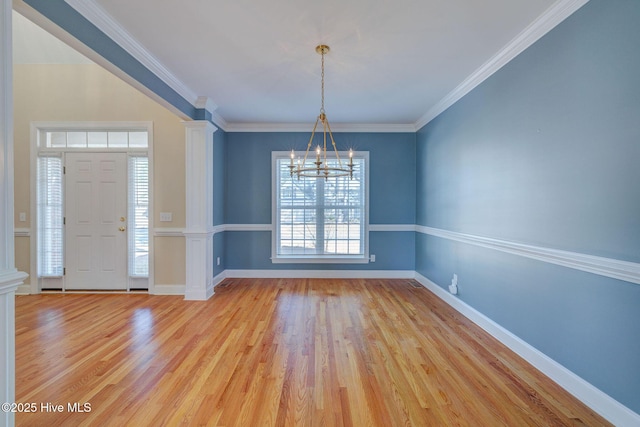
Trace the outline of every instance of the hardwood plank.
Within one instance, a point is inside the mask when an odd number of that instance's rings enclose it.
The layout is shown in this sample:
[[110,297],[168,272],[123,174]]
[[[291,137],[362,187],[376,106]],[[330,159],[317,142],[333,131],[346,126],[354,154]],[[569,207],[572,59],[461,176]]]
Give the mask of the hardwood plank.
[[[179,297],[136,295],[40,295],[16,297],[16,394],[19,402],[64,404],[64,411],[17,414],[17,426],[62,425],[106,425],[315,426],[420,426],[437,425],[538,426],[611,425],[424,288],[405,280],[269,279],[233,279],[219,285],[213,298],[207,302],[185,301]],[[69,413],[67,403],[91,403],[91,412]]]

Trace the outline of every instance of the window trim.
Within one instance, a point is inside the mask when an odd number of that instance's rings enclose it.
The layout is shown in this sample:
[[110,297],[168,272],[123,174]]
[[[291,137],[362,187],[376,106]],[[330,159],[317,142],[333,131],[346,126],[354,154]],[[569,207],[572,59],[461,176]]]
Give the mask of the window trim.
[[[271,254],[271,259],[272,263],[346,264],[364,264],[370,262],[369,255],[369,188],[370,184],[369,175],[369,151],[353,151],[354,157],[360,157],[364,159],[364,200],[363,204],[364,212],[364,226],[363,237],[364,241],[363,254],[353,255],[344,255],[328,254],[324,255],[316,254],[294,255],[288,254],[279,256],[277,252],[278,228],[277,212],[278,202],[277,160],[282,159],[290,159],[291,151],[272,151],[271,173],[272,189]],[[349,151],[339,151],[340,159],[348,159]],[[295,156],[303,157],[305,153],[296,151]]]

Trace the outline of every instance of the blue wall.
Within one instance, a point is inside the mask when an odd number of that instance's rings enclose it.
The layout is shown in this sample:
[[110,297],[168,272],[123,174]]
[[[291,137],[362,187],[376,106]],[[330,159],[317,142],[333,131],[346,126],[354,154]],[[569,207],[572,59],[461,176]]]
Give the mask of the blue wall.
[[[271,151],[305,150],[310,133],[260,133],[228,133],[225,211],[226,224],[271,224]],[[334,136],[339,150],[370,151],[370,224],[415,224],[415,133],[336,133]],[[413,232],[370,232],[370,253],[376,255],[376,262],[367,264],[272,264],[270,259],[271,253],[271,232],[226,232],[225,236],[227,253],[226,267],[232,269],[329,269],[414,270],[414,255],[415,241]]]
[[[417,224],[443,229],[640,263],[640,190],[640,2],[593,0],[417,133]],[[636,412],[640,412],[640,332],[640,286],[634,284],[425,235],[416,236],[416,271],[445,288],[455,271],[459,276],[460,298]]]
[[[218,130],[214,133],[213,140],[213,225],[223,225],[225,222],[224,214],[226,183],[225,185],[226,175],[226,159],[227,133],[218,126]],[[225,233],[215,233],[213,239],[213,271],[215,277],[225,270],[226,261],[225,246]],[[217,265],[216,259],[220,256],[220,265]]]

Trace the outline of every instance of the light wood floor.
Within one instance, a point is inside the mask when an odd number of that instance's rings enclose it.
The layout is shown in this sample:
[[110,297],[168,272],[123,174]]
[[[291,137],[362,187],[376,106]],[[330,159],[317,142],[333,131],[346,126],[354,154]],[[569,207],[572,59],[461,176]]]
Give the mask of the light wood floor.
[[[605,421],[425,289],[409,280],[371,280],[233,279],[217,287],[215,296],[207,302],[187,302],[178,297],[138,295],[47,295],[16,297],[16,366],[17,402],[63,404],[63,413],[16,414],[17,425],[47,426],[60,425],[167,426],[186,425],[237,426],[505,426],[608,425]],[[90,413],[68,413],[67,403],[90,403]]]

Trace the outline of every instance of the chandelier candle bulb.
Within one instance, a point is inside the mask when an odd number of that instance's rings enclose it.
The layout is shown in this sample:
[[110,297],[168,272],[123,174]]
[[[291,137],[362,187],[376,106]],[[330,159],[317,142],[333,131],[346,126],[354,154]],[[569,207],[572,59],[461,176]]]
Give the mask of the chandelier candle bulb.
[[293,149],[292,148],[291,155],[291,162],[289,166],[290,172],[290,176],[293,177],[294,169],[294,159],[295,153]]

